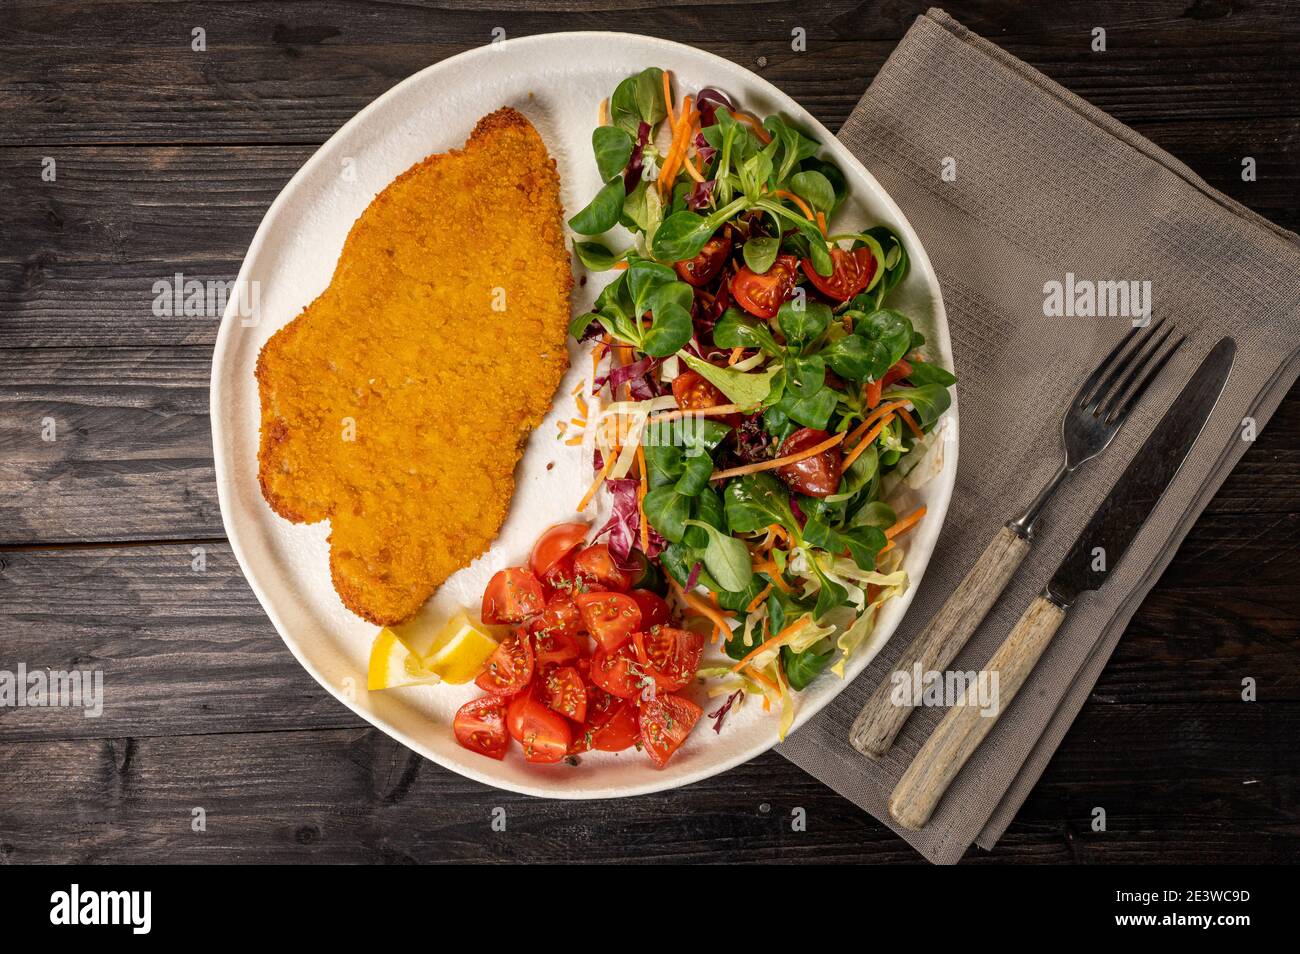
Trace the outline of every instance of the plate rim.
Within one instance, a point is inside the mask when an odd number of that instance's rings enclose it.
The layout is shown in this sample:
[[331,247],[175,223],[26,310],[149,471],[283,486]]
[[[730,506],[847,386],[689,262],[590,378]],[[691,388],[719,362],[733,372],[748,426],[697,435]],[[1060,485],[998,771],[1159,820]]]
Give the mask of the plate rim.
[[[226,420],[214,410],[224,406],[219,366],[231,349],[232,326],[238,323],[239,295],[229,297],[214,343],[209,399],[215,481],[223,528],[242,575],[290,653],[320,686],[357,716],[416,753],[450,771],[496,789],[542,798],[577,800],[632,797],[683,787],[726,772],[780,746],[774,732],[772,741],[753,749],[745,749],[681,777],[670,777],[617,789],[578,788],[557,790],[515,783],[479,770],[468,762],[451,764],[407,732],[361,706],[332,684],[293,639],[254,573],[234,516],[234,475],[225,451],[227,444]],[[936,329],[941,337],[942,350],[951,362],[951,341],[942,290],[929,256],[906,215],[874,175],[814,114],[774,84],[742,64],[687,43],[623,31],[555,31],[501,40],[512,49],[535,45],[602,38],[635,41],[681,50],[745,73],[784,109],[794,108],[811,122],[800,122],[824,144],[837,143],[876,189],[876,198],[883,202],[913,241],[907,251],[914,265],[919,263],[930,280]],[[312,153],[283,186],[262,217],[235,278],[235,288],[241,287],[272,231],[271,224],[296,189],[325,158],[332,144],[428,73],[489,51],[493,43],[472,47],[432,63],[397,82],[351,116]],[[934,556],[955,488],[960,439],[957,387],[953,388],[952,406],[944,415],[953,434],[946,444],[944,468],[937,476],[941,498],[933,543],[924,563],[901,597],[904,607],[886,643],[893,639]],[[869,666],[870,658],[850,662],[841,686],[818,704],[800,705],[790,735],[838,697]]]

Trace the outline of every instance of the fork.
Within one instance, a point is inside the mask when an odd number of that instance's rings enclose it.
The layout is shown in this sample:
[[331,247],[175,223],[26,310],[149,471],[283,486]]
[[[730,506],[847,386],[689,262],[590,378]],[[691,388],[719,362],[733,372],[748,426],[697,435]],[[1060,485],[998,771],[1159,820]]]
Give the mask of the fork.
[[1003,526],[939,612],[905,650],[892,671],[877,688],[852,725],[849,736],[852,746],[874,760],[885,756],[918,700],[919,693],[895,693],[895,680],[901,678],[914,683],[914,674],[947,669],[993,605],[1029,552],[1039,516],[1070,474],[1106,449],[1164,365],[1186,340],[1182,336],[1169,348],[1164,348],[1174,331],[1172,324],[1161,333],[1164,318],[1152,325],[1149,321],[1126,335],[1087,378],[1072,399],[1062,419],[1064,462],[1023,513]]

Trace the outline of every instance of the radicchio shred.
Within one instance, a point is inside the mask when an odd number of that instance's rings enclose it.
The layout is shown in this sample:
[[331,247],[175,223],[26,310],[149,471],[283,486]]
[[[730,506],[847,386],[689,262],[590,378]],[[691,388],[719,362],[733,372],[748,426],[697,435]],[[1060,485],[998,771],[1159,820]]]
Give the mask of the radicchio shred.
[[713,728],[716,734],[720,732],[725,718],[735,703],[742,694],[742,690],[738,689],[730,695],[719,709],[714,712],[708,714],[708,717],[716,720]]
[[643,159],[644,149],[649,139],[650,125],[643,121],[639,124],[637,138],[631,155],[624,173],[625,194],[630,194],[640,182],[643,171]]
[[[607,479],[604,483],[612,498],[611,516],[604,526],[597,532],[593,541],[608,533],[607,544],[611,554],[621,566],[627,562],[631,552],[638,545],[640,532],[640,520],[637,495],[639,481],[634,478]],[[653,558],[662,551],[666,541],[651,527],[647,526],[648,557]]]

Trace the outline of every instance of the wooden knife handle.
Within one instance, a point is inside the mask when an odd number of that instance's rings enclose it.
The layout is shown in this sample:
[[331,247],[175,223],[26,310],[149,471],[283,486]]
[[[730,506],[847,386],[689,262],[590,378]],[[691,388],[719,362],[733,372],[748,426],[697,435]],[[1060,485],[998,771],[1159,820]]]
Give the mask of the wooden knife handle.
[[975,699],[967,706],[964,698],[950,708],[893,790],[889,804],[890,815],[905,828],[917,831],[927,822],[954,778],[1011,703],[1064,619],[1065,610],[1044,596],[1038,596],[987,664],[985,672],[997,675],[997,703],[987,715]]
[[912,710],[911,705],[894,701],[894,673],[902,673],[910,681],[916,663],[923,674],[932,670],[944,670],[954,659],[1001,594],[1029,551],[1030,541],[1004,525],[941,609],[904,652],[891,672],[877,688],[852,725],[849,737],[854,748],[870,758],[879,759],[887,753]]

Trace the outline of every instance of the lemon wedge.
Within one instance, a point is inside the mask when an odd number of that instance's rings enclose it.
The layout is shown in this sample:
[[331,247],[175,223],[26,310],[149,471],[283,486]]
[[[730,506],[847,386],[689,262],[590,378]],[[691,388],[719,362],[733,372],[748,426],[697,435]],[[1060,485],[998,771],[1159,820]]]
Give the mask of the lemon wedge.
[[461,684],[469,682],[481,673],[488,660],[498,645],[498,640],[488,628],[471,620],[466,612],[462,611],[452,617],[437,635],[424,658],[424,667],[450,684]]
[[441,676],[423,666],[419,657],[411,652],[392,628],[385,628],[380,631],[372,647],[368,672],[368,689],[373,691],[404,686],[431,684],[441,682]]

